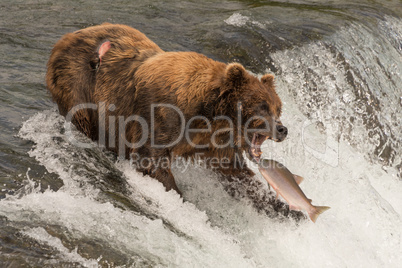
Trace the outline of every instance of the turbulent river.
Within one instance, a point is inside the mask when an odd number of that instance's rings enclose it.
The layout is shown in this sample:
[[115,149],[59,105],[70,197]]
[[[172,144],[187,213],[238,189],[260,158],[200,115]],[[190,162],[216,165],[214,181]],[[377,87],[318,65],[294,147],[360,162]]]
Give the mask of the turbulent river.
[[[245,1],[127,1],[117,0],[112,3],[100,3],[96,1],[17,1],[3,0],[0,6],[0,267],[343,267],[401,267],[402,259],[402,1]],[[104,22],[126,24],[139,29],[166,51],[196,51],[223,62],[239,62],[256,75],[275,73],[278,93],[284,103],[282,121],[289,129],[289,136],[283,143],[264,142],[262,157],[279,160],[293,172],[304,177],[302,189],[314,204],[330,206],[330,210],[321,215],[315,224],[306,218],[301,220],[257,211],[249,199],[230,196],[213,173],[196,164],[186,167],[178,165],[173,171],[184,198],[172,192],[166,192],[159,182],[136,172],[127,160],[121,160],[94,144],[91,148],[79,148],[71,142],[65,132],[70,123],[60,116],[45,87],[46,64],[53,45],[63,34]],[[87,143],[86,137],[76,131],[75,136]],[[270,196],[270,190],[266,186],[259,191]],[[264,182],[257,169],[253,167],[257,174],[255,179]]]

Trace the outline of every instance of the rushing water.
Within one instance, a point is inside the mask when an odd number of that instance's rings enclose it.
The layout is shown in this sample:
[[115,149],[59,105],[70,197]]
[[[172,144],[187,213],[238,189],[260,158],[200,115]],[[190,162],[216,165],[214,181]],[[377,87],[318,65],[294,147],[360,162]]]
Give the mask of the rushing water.
[[[402,261],[402,85],[402,1],[171,1],[114,1],[108,4],[94,1],[5,1],[0,6],[0,266],[71,267],[401,267]],[[214,174],[198,166],[178,167],[173,171],[186,201],[173,192],[166,192],[160,183],[135,172],[127,161],[117,161],[114,156],[98,147],[86,149],[73,146],[65,134],[66,122],[58,113],[45,88],[44,79],[46,64],[53,44],[65,33],[105,21],[126,24],[141,30],[165,50],[192,50],[224,62],[238,61],[256,74],[270,72],[276,74],[277,90],[284,103],[282,122],[289,128],[289,137],[280,144],[266,142],[263,146],[264,157],[272,158],[284,163],[291,171],[304,177],[302,188],[314,204],[332,206],[314,224],[307,220],[298,221],[257,212],[247,199],[235,199],[228,195]],[[74,133],[81,139],[88,142],[82,134]],[[266,193],[270,190],[266,187],[260,190]]]

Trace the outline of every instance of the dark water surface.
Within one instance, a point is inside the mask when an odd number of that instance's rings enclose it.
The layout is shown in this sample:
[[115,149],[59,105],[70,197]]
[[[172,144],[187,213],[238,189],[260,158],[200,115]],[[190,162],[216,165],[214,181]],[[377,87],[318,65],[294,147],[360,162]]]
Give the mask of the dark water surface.
[[[16,1],[2,0],[0,7],[0,266],[73,267],[119,266],[124,267],[355,267],[395,267],[401,263],[402,169],[402,1],[114,1],[110,3],[92,1]],[[245,201],[232,199],[225,194],[212,174],[194,167],[185,173],[177,171],[186,202],[173,193],[165,193],[158,183],[143,177],[99,148],[85,150],[73,146],[64,135],[64,119],[59,116],[44,83],[47,61],[52,47],[63,34],[103,22],[127,24],[141,31],[166,51],[196,51],[223,62],[239,62],[256,75],[268,72],[276,74],[278,93],[284,102],[284,121],[290,131],[289,142],[282,145],[266,145],[264,153],[281,160],[305,177],[308,193],[333,209],[322,216],[321,225],[311,226],[307,221],[300,226],[289,220],[284,223],[258,213]]]

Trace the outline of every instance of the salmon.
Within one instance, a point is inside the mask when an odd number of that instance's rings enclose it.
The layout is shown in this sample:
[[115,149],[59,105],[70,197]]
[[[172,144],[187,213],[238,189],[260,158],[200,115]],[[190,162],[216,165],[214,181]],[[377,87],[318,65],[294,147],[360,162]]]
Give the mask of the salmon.
[[275,190],[277,194],[276,198],[280,195],[285,199],[289,206],[289,210],[303,210],[307,212],[310,218],[314,222],[316,222],[317,217],[322,213],[330,208],[326,206],[315,206],[311,204],[312,200],[307,198],[299,186],[299,184],[303,181],[302,177],[292,174],[285,166],[278,162],[274,160],[262,159],[259,164],[259,170],[271,187]]

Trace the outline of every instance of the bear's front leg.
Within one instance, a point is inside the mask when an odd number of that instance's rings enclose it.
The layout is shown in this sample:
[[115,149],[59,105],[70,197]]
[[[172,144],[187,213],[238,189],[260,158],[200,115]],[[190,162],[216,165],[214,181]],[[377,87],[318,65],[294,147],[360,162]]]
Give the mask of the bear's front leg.
[[254,179],[255,173],[246,166],[240,167],[236,167],[234,164],[229,167],[231,168],[224,167],[212,168],[217,173],[219,178],[225,189],[231,196],[239,198],[249,197],[259,192],[263,187],[260,181]]
[[167,191],[170,191],[172,189],[176,191],[181,197],[183,195],[176,185],[174,177],[170,169],[171,168],[157,168],[155,172],[153,174],[155,175],[149,175],[152,177],[156,179],[162,183],[165,187]]

